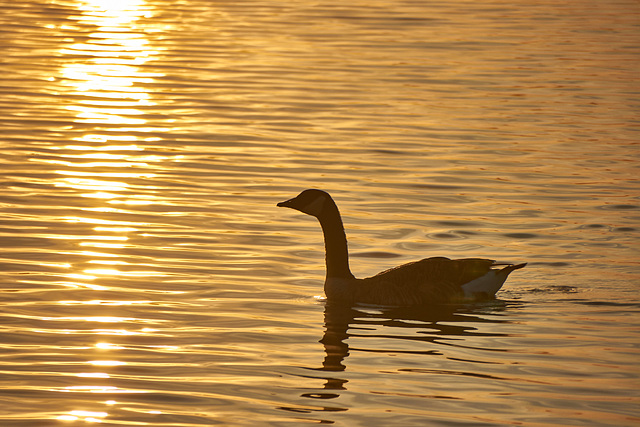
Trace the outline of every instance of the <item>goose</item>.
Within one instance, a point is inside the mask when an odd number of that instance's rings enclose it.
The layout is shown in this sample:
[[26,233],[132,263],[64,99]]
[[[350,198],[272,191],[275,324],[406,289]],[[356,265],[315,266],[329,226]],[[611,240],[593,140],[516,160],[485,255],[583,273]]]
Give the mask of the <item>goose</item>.
[[527,263],[515,264],[497,263],[493,260],[477,258],[453,259],[442,257],[432,257],[394,267],[369,278],[357,279],[351,272],[349,266],[347,240],[341,216],[335,202],[327,192],[316,189],[306,189],[294,198],[278,203],[277,207],[288,207],[317,218],[323,231],[326,257],[326,276],[324,287],[327,302],[340,301],[354,304],[392,305],[396,306],[450,303],[493,299],[511,272],[524,267]]

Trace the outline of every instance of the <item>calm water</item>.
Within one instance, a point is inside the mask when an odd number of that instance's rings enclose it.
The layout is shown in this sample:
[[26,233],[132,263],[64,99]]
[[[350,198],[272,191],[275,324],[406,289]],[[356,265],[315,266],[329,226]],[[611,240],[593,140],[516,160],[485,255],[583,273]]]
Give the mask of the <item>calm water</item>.
[[[300,425],[324,423],[345,426],[441,426],[514,425],[631,426],[640,424],[640,265],[639,117],[640,9],[636,1],[454,1],[377,0],[333,1],[1,0],[0,5],[0,207],[0,286],[0,424],[10,426],[74,426],[95,423],[117,426]],[[320,299],[324,272],[322,237],[315,219],[274,206],[309,186],[331,191],[342,211],[348,233],[354,273],[361,278],[395,265],[428,256],[479,257],[530,263],[511,277],[496,301],[488,304],[413,309],[329,306]]]

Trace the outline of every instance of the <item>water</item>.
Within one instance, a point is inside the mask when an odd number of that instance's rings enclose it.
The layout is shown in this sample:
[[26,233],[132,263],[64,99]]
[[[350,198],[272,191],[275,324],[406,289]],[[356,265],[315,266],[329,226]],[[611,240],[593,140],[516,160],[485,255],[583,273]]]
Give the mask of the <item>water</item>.
[[[401,426],[525,425],[630,426],[640,423],[638,354],[640,313],[638,250],[640,219],[638,172],[639,51],[638,4],[632,1],[505,2],[352,1],[346,2],[95,0],[6,1],[0,2],[1,242],[0,425],[17,426],[113,425],[118,426],[286,425]],[[342,211],[349,238],[353,272],[360,278],[424,256],[482,257],[530,264],[514,273],[493,303],[425,308],[335,307],[320,300],[324,270],[322,236],[314,219],[274,205],[311,186],[331,192]]]

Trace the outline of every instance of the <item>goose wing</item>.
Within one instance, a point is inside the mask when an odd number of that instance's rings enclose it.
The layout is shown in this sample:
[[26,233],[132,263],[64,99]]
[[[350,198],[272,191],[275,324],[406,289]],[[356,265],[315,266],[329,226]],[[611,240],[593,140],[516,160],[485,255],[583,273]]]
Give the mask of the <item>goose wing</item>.
[[414,304],[441,303],[464,299],[465,295],[462,286],[486,275],[495,264],[494,260],[474,258],[452,260],[444,257],[433,257],[402,265],[382,272],[374,276],[360,281],[360,285],[356,290],[356,300],[369,303],[399,305]]

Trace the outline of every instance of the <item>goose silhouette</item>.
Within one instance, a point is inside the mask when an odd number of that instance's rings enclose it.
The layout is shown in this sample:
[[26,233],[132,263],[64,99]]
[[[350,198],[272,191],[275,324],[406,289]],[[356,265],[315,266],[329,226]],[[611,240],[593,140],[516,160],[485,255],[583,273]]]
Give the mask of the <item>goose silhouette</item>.
[[340,214],[336,204],[327,192],[316,189],[306,189],[294,198],[277,204],[280,207],[288,207],[317,218],[320,223],[324,237],[326,257],[326,275],[324,290],[328,301],[336,301],[383,305],[419,305],[493,299],[511,272],[524,267],[527,263],[515,264],[501,264],[489,259],[474,258],[458,259],[451,259],[443,257],[432,257],[401,265],[368,278],[358,279],[351,273],[349,266],[347,240]]

